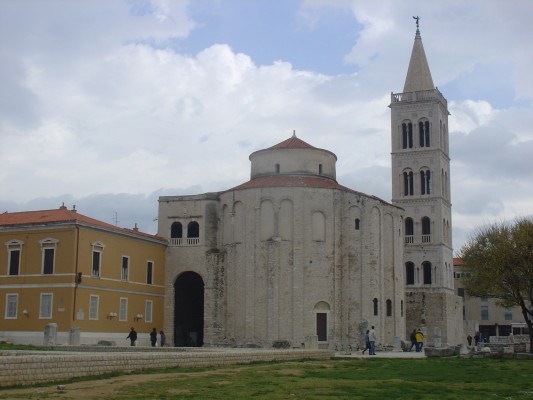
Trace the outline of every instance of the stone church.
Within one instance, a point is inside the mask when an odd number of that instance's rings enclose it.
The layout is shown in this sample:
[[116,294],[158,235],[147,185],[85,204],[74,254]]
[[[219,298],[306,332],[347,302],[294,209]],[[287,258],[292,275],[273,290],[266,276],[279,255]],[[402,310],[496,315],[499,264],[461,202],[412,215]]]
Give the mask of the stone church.
[[166,256],[164,318],[166,335],[177,346],[281,346],[347,349],[361,344],[363,332],[371,325],[375,326],[379,345],[398,347],[414,328],[423,329],[428,345],[456,344],[461,341],[462,324],[459,298],[454,295],[452,273],[450,174],[448,148],[448,113],[446,99],[434,87],[418,27],[403,92],[391,94],[392,186],[393,199],[391,203],[343,186],[336,181],[336,155],[326,149],[317,148],[295,136],[250,154],[251,169],[250,180],[223,192],[183,196],[163,196],[159,198],[158,234],[169,241]]

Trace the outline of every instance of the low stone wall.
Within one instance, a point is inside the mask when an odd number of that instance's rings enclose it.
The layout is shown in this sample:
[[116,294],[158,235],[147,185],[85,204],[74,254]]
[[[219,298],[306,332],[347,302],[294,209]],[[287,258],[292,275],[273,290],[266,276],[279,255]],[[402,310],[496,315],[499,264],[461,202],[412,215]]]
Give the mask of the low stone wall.
[[55,382],[83,376],[99,375],[114,372],[130,372],[144,369],[182,367],[199,367],[214,366],[277,360],[326,359],[333,357],[334,353],[330,351],[312,350],[242,350],[238,349],[226,350],[219,350],[181,351],[162,349],[158,351],[136,351],[132,349],[109,352],[110,347],[101,352],[44,352],[4,351],[0,353],[0,387],[19,385],[29,385],[38,383]]

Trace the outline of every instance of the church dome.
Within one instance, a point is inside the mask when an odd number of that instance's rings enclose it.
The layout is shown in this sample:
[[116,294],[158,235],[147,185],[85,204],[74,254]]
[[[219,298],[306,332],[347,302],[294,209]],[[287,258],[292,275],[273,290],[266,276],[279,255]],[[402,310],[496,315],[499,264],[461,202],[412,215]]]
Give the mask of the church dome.
[[294,132],[292,137],[269,148],[257,151],[248,156],[251,162],[251,179],[273,176],[297,176],[318,177],[330,179],[336,182],[336,164],[337,158],[335,154],[327,150],[317,148],[296,137]]

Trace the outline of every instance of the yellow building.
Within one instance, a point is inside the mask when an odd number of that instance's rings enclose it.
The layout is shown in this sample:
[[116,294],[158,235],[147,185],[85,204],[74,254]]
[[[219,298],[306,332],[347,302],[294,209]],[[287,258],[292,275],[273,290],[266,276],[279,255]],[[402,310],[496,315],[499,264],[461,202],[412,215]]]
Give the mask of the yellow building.
[[159,331],[163,326],[163,312],[166,240],[160,237],[143,233],[136,229],[124,229],[84,216],[61,205],[60,209],[0,214],[0,310],[3,314],[0,320],[0,336],[14,343],[28,343],[42,345],[46,335],[47,343],[68,344],[95,344],[101,340],[113,341],[118,345],[130,345],[126,338],[132,326],[139,333],[138,345],[149,345],[149,333],[154,326]]

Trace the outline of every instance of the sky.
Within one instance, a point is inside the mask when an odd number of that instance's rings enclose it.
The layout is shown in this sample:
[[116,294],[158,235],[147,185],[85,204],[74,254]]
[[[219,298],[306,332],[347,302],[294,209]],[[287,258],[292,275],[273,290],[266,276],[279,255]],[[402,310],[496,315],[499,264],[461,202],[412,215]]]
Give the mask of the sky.
[[0,212],[54,209],[63,204],[93,218],[131,229],[136,223],[141,231],[157,233],[158,196],[200,194],[228,189],[250,179],[250,153],[285,141],[293,134],[313,146],[329,150],[337,155],[337,181],[344,186],[391,201],[390,94],[402,92],[416,29],[413,16],[420,16],[420,31],[434,82],[448,101],[451,172],[453,243],[456,252],[480,226],[533,215],[533,23],[533,2],[528,0],[456,0],[438,1],[416,0],[112,0],[1,0],[0,5]]

